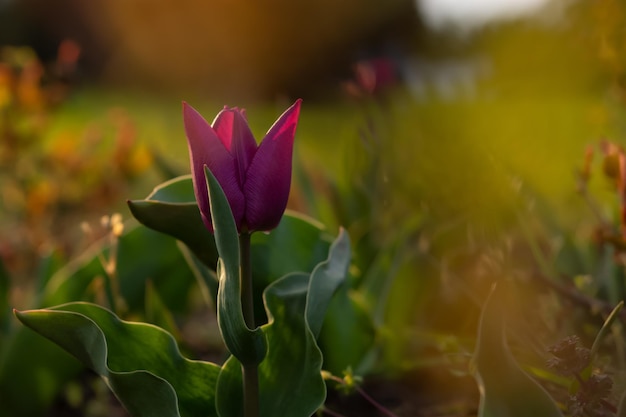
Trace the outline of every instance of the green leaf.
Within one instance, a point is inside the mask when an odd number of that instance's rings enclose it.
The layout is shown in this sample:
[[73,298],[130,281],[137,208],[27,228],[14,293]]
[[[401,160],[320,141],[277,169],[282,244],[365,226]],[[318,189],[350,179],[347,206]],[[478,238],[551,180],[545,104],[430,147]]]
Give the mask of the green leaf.
[[[253,277],[255,284],[262,285],[263,289],[272,282],[294,271],[310,273],[316,265],[326,259],[332,238],[319,223],[301,214],[287,210],[277,228],[268,233],[254,233],[251,238],[251,260]],[[287,251],[290,256],[284,256]]]
[[181,241],[177,241],[177,245],[186,262],[194,276],[204,299],[207,305],[212,307],[215,309],[217,303],[218,281],[215,270],[211,269],[204,263]]
[[331,247],[328,260],[319,264],[312,272],[308,292],[306,310],[306,318],[309,329],[316,340],[322,327],[327,309],[331,301],[332,296],[340,285],[342,284],[347,276],[351,256],[349,236],[345,230],[341,229],[338,237]]
[[214,268],[217,261],[217,253],[213,236],[206,228],[201,218],[196,202],[175,203],[147,200],[132,200],[127,203],[134,217],[145,226],[183,241],[193,252],[199,258],[209,267]]
[[[275,282],[265,291],[264,296],[271,320],[264,328],[268,346],[268,354],[259,367],[259,395],[260,417],[267,417],[283,415],[292,417],[311,416],[325,398],[325,385],[320,376],[322,361],[322,355],[315,342],[311,333],[307,331],[304,320],[306,304],[306,294],[309,282],[309,274],[297,273],[285,277]],[[216,408],[221,417],[244,417],[241,363],[231,356],[224,365],[218,379]]]
[[319,344],[324,354],[324,369],[336,375],[340,375],[343,371],[349,367],[359,374],[363,374],[364,368],[368,364],[364,362],[367,356],[371,351],[376,338],[376,331],[369,312],[362,302],[357,298],[359,294],[350,291],[348,286],[344,285],[338,290],[329,307],[319,339]]
[[159,327],[172,334],[176,340],[180,340],[180,333],[173,316],[171,312],[163,302],[158,292],[154,288],[154,286],[151,281],[147,281],[146,284],[145,319],[146,322]]
[[267,349],[265,337],[261,328],[249,329],[244,321],[241,299],[239,267],[240,267],[239,237],[230,206],[219,183],[209,169],[205,165],[205,175],[207,183],[212,221],[214,228],[215,240],[220,257],[217,267],[217,274],[219,283],[217,309],[218,322],[221,334],[228,349],[241,363],[253,365],[259,364],[265,356]]
[[2,404],[2,414],[9,416],[42,416],[51,406],[66,382],[76,377],[83,367],[78,361],[52,342],[41,337],[23,326],[18,326],[0,345],[0,404]]
[[[331,240],[320,224],[307,217],[287,210],[279,226],[270,233],[255,233],[252,237],[252,245],[257,247],[252,254],[256,275],[268,284],[274,279],[296,270],[310,271],[319,262],[325,258]],[[215,269],[217,255],[214,246],[212,251],[207,249],[207,240],[214,241],[213,237],[204,227],[195,198],[191,176],[185,175],[161,184],[144,200],[130,200],[128,204],[133,214],[142,224],[183,241],[210,268]],[[283,248],[289,248],[292,254],[288,259],[282,258]],[[165,225],[163,219],[174,222],[173,226]]]
[[160,201],[174,203],[183,203],[196,202],[193,187],[192,178],[190,174],[187,175],[184,175],[174,178],[156,186],[150,194],[145,198],[148,200]]
[[[131,311],[136,312],[143,312],[145,297],[145,281],[150,279],[166,307],[175,312],[183,311],[187,305],[188,294],[195,279],[178,248],[175,241],[168,237],[140,225],[133,226],[127,225],[124,233],[118,240],[116,271],[122,295]],[[84,301],[95,301],[98,297],[98,286],[93,284],[96,279],[103,279],[107,274],[101,260],[109,257],[109,247],[107,242],[99,242],[57,271],[50,279],[43,292],[38,306],[46,307],[79,300]]]
[[217,365],[206,362],[192,361],[182,357],[172,336],[160,328],[147,324],[122,321],[109,311],[96,305],[87,303],[71,303],[44,310],[33,310],[16,313],[17,318],[27,326],[56,343],[74,356],[82,363],[102,376],[115,394],[133,416],[175,416],[188,417],[202,415],[215,417],[215,383],[220,369]]
[[478,333],[478,339],[473,361],[476,369],[476,378],[481,390],[481,397],[478,417],[563,417],[556,404],[542,387],[520,368],[508,347],[506,340],[504,319],[507,293],[503,283],[493,287],[483,308]]
[[[52,342],[43,339],[22,325],[11,329],[0,345],[0,403],[8,415],[40,415],[50,406],[66,382],[75,377],[83,367],[72,357]],[[118,240],[117,272],[122,294],[132,314],[144,314],[145,284],[149,278],[154,285],[154,290],[168,310],[177,313],[184,311],[188,304],[188,295],[194,284],[194,279],[173,239],[142,226],[125,224],[125,233]],[[40,282],[46,284],[35,303],[36,307],[46,307],[78,300],[91,301],[102,299],[102,283],[106,276],[101,259],[109,256],[109,238],[96,243],[78,257],[58,269],[56,256],[45,259],[40,270]]]
[[[287,211],[277,228],[268,233],[254,233],[251,237],[251,259],[254,293],[255,317],[258,323],[266,323],[266,315],[263,305],[263,292],[268,285],[289,273],[296,271],[310,273],[318,263],[326,259],[332,238],[324,229],[322,225],[307,217],[297,213]],[[286,252],[290,256],[285,256]]]
[[153,192],[143,200],[131,200],[127,202],[132,214],[139,222],[152,229],[169,235],[185,243],[199,259],[214,270],[217,262],[217,253],[213,236],[204,225],[195,198],[191,176],[186,174],[163,183],[154,188]]
[[[316,336],[320,330],[326,309],[337,288],[345,282],[350,259],[350,246],[348,234],[342,231],[332,246],[327,260],[318,264],[311,274],[301,273],[290,274],[271,284],[264,293],[265,304],[270,322],[262,327],[267,338],[268,354],[259,367],[260,403],[260,417],[273,417],[283,415],[293,417],[309,417],[324,403],[326,390],[321,374],[323,359],[322,354],[316,342]],[[217,387],[217,409],[221,417],[243,417],[241,364],[232,356],[224,365],[220,374]]]
[[217,252],[213,235],[205,228],[193,191],[193,185],[190,175],[185,175],[165,182],[157,186],[145,200],[128,200],[128,207],[135,218],[143,225],[157,231],[171,236],[185,243],[197,257],[209,267],[214,269],[217,262]]
[[[0,263],[0,297],[7,297],[0,300],[3,326],[0,332],[0,404],[2,404],[2,413],[11,416],[36,416],[43,415],[57,396],[58,392],[68,380],[74,377],[82,368],[77,361],[53,343],[47,340],[43,340],[36,334],[22,326],[10,326],[9,318],[13,319],[9,305],[8,293],[10,289],[8,276]],[[53,273],[58,267],[60,260],[59,251],[53,251],[42,260],[38,272],[38,287],[45,284]]]
[[[256,310],[254,316],[262,320],[265,315],[262,305],[262,293],[267,285],[288,273],[295,271],[310,272],[316,264],[324,260],[332,239],[319,223],[298,213],[287,211],[283,217],[278,227],[269,233],[254,233],[251,238],[252,251],[251,258]],[[160,185],[144,200],[133,200],[128,202],[131,212],[144,225],[173,237],[184,243],[199,260],[211,270],[216,271],[217,253],[213,236],[208,232],[201,219],[195,198],[191,176],[187,175],[166,182]],[[212,277],[203,283],[204,290],[208,289],[213,299],[217,295],[217,283]],[[185,255],[186,259],[202,278],[208,278],[204,268],[199,268],[194,259]],[[283,257],[286,250],[290,253],[290,257]]]
[[[76,376],[83,367],[72,357],[52,342],[44,340],[28,329],[20,326],[11,329],[0,345],[0,403],[7,415],[40,415],[48,409],[66,382]],[[155,291],[168,309],[174,312],[184,311],[194,279],[173,239],[144,227],[126,222],[124,234],[118,239],[117,272],[122,294],[132,313],[143,313],[145,296],[145,281],[150,278],[153,282]],[[101,299],[103,282],[107,276],[101,261],[109,256],[109,238],[95,243],[80,256],[63,265],[58,252],[53,252],[43,260],[37,274],[38,296],[34,303],[36,307],[56,305],[78,300],[92,301]]]
[[50,280],[58,270],[60,270],[67,262],[61,251],[59,248],[52,250],[42,258],[38,267],[37,276],[37,291],[39,295],[45,288]]
[[116,272],[122,294],[132,311],[142,312],[144,308],[146,281],[149,279],[166,307],[173,312],[185,312],[188,306],[189,292],[194,289],[195,279],[178,248],[175,241],[154,231],[140,225],[120,237],[118,245],[117,266]]

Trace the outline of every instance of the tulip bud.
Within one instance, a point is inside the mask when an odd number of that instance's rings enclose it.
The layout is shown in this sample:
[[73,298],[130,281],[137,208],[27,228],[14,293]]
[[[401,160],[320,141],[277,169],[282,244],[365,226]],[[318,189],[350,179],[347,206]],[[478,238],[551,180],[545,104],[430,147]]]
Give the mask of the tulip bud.
[[208,167],[220,184],[229,203],[239,233],[257,231],[269,231],[277,226],[286,208],[291,182],[293,143],[299,115],[301,100],[299,99],[281,115],[267,133],[258,146],[255,140],[242,109],[225,107],[216,117],[211,126],[191,105],[183,102],[183,119],[188,143],[195,196],[204,222],[209,231],[213,232],[211,216],[204,170],[204,166]]

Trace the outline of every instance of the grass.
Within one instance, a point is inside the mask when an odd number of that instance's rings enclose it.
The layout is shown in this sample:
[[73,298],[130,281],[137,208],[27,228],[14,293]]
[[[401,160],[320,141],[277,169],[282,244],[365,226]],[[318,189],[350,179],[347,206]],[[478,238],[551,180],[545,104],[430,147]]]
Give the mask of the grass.
[[[433,216],[442,220],[467,216],[478,223],[499,228],[496,218],[508,223],[513,208],[520,202],[516,187],[523,186],[525,190],[546,201],[566,219],[573,222],[586,209],[576,194],[575,171],[582,166],[587,146],[596,146],[602,138],[613,139],[619,129],[610,104],[592,94],[560,94],[550,97],[521,94],[464,101],[446,102],[434,99],[424,103],[417,102],[401,90],[389,95],[384,106],[360,107],[344,100],[304,101],[296,142],[296,165],[300,164],[310,176],[318,177],[350,187],[350,182],[372,163],[372,152],[382,159],[378,176],[386,176],[392,212],[400,211],[405,216],[421,205],[426,205]],[[184,173],[188,170],[187,149],[180,113],[180,103],[184,98],[149,95],[135,92],[88,89],[76,93],[57,110],[44,140],[44,148],[54,148],[56,140],[68,131],[83,132],[89,126],[99,125],[111,130],[110,112],[121,109],[133,123],[138,141],[159,154],[176,170]],[[271,103],[252,103],[245,108],[258,141],[287,104]],[[210,121],[223,105],[205,100],[189,100]],[[132,198],[147,194],[155,183],[154,173],[134,185]],[[377,135],[373,152],[362,136]],[[601,192],[605,184],[597,181],[595,189]],[[328,198],[318,189],[320,200]]]

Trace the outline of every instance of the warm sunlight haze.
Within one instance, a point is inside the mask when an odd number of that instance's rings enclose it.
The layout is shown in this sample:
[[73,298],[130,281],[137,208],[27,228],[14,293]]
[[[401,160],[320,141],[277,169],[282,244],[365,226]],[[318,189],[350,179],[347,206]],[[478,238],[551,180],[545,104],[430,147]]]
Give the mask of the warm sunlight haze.
[[466,28],[471,28],[502,19],[508,19],[515,18],[531,14],[545,6],[550,0],[417,0],[418,7],[425,17],[428,23],[435,27],[451,24]]

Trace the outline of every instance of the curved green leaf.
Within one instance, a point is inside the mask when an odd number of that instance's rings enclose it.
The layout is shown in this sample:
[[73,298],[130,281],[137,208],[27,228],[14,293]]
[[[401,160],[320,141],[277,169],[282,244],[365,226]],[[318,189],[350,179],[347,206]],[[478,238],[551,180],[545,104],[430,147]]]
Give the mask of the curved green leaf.
[[[298,213],[287,211],[277,228],[268,233],[254,233],[251,237],[251,261],[255,300],[254,299],[256,323],[263,323],[267,321],[266,314],[263,304],[263,292],[267,286],[276,280],[288,274],[296,271],[310,273],[318,263],[324,261],[327,257],[332,238],[319,223]],[[290,256],[285,256],[286,252]]]
[[14,332],[1,343],[0,360],[0,403],[2,407],[2,415],[11,416],[44,416],[58,396],[59,392],[69,380],[74,379],[84,367],[74,358],[51,341],[42,338],[37,334],[23,326],[18,326]]
[[220,257],[217,267],[217,273],[219,282],[217,308],[217,315],[219,327],[226,346],[230,352],[234,356],[242,363],[248,365],[258,365],[266,355],[267,347],[265,337],[261,328],[249,329],[244,321],[241,298],[239,269],[240,265],[239,237],[230,206],[219,183],[209,169],[205,165],[205,174],[209,195],[209,199],[216,244]]
[[[295,271],[309,272],[320,262],[325,259],[332,239],[320,224],[305,216],[287,210],[277,228],[268,233],[254,233],[251,237],[252,254],[251,259],[256,309],[255,317],[262,322],[265,316],[262,301],[262,293],[267,285],[288,273]],[[173,237],[184,243],[197,259],[213,271],[216,271],[217,253],[214,238],[204,227],[195,198],[191,176],[185,175],[158,185],[145,200],[132,200],[127,203],[134,216],[144,225],[155,230]],[[207,281],[201,281],[204,289],[209,291],[211,298],[215,298],[217,293],[217,283],[212,277]],[[194,260],[185,255],[192,269],[197,269],[205,279],[206,271]],[[286,251],[290,253],[289,257],[283,256]]]
[[48,283],[58,270],[59,270],[69,261],[64,256],[60,247],[52,250],[41,258],[37,273],[37,294],[41,294],[45,289]]
[[[50,406],[65,383],[75,377],[84,368],[75,359],[51,342],[44,340],[22,325],[11,329],[0,345],[0,403],[7,415],[24,415],[33,416],[42,415]],[[194,278],[177,248],[176,243],[173,239],[142,226],[126,224],[124,233],[118,240],[117,272],[121,292],[131,312],[140,314],[144,312],[145,284],[148,277],[154,284],[154,289],[168,309],[174,312],[182,312],[187,306],[189,293]],[[36,307],[46,307],[74,301],[93,301],[100,298],[102,286],[93,284],[107,276],[100,258],[109,256],[109,238],[97,242],[80,256],[59,268],[57,258],[45,260],[40,271],[40,283],[45,286],[41,289],[35,302]]]
[[56,343],[98,374],[102,376],[115,394],[133,416],[175,416],[188,417],[201,415],[216,416],[215,405],[215,384],[220,369],[217,365],[206,362],[188,360],[181,355],[172,336],[160,328],[147,324],[122,321],[109,311],[96,305],[87,303],[71,303],[44,310],[33,310],[16,313],[17,318],[27,326]]
[[217,252],[213,236],[204,225],[195,198],[191,175],[184,175],[165,182],[159,185],[143,200],[131,200],[127,201],[130,211],[137,220],[149,228],[169,235],[184,242],[198,258],[214,270],[217,262]]
[[182,175],[164,182],[156,186],[153,190],[145,199],[148,200],[160,201],[174,203],[184,203],[195,202],[195,196],[193,188],[192,178],[190,174]]
[[88,299],[88,289],[96,277],[102,277],[106,276],[106,272],[102,263],[99,257],[107,252],[105,245],[99,244],[95,244],[76,258],[67,263],[52,275],[43,289],[41,293],[41,298],[37,304],[38,307],[46,307],[58,304],[66,303],[72,301]]
[[140,225],[119,237],[117,255],[117,277],[123,297],[128,305],[132,310],[141,312],[144,308],[146,280],[150,280],[167,308],[174,312],[184,312],[188,309],[189,292],[194,290],[195,278],[177,247],[176,242],[168,237]]
[[131,200],[127,201],[130,211],[137,220],[149,228],[169,235],[184,242],[198,258],[214,270],[217,262],[217,252],[213,236],[206,228],[201,218],[200,212],[195,199],[191,175],[184,175],[165,182],[159,185],[143,200]]
[[[213,236],[204,227],[194,195],[191,175],[185,175],[163,183],[156,187],[152,193],[143,200],[129,200],[128,204],[132,213],[142,224],[180,240],[186,244],[210,268],[215,269],[217,257]],[[287,210],[279,226],[270,233],[254,233],[251,242],[255,249],[252,254],[254,268],[255,280],[265,283],[262,288],[279,277],[296,270],[311,271],[316,264],[325,259],[331,239],[320,224],[305,216]],[[291,256],[287,259],[282,256],[284,248],[289,248]],[[164,219],[175,224],[166,226]],[[207,245],[213,247],[207,250]]]
[[193,184],[191,180],[191,175],[183,175],[160,184],[143,200],[128,200],[128,207],[135,218],[143,225],[157,231],[171,236],[185,243],[197,257],[209,267],[214,269],[217,262],[217,251],[213,236],[204,226],[193,190]]
[[[133,216],[146,227],[170,236],[184,243],[186,248],[179,246],[183,256],[196,277],[208,302],[214,302],[217,295],[217,281],[214,275],[209,277],[205,270],[206,266],[215,272],[218,256],[214,238],[204,225],[194,196],[192,180],[190,175],[184,175],[165,182],[157,186],[145,200],[129,200],[127,203]],[[198,259],[205,267],[198,265]],[[187,248],[193,255],[187,253]]]
[[306,308],[306,320],[310,331],[316,340],[322,327],[327,309],[331,301],[332,296],[340,285],[342,284],[347,276],[351,256],[349,236],[345,230],[341,229],[337,238],[330,248],[329,256],[327,260],[318,264],[311,274],[311,279],[309,285]]
[[481,390],[481,397],[478,417],[562,417],[562,413],[546,391],[520,368],[510,351],[506,341],[504,316],[506,303],[506,293],[502,285],[494,286],[483,308],[479,327],[477,344],[473,359],[477,374],[476,378]]
[[[260,417],[270,417],[282,415],[293,417],[311,416],[323,402],[325,397],[325,386],[320,374],[322,362],[322,355],[315,342],[311,333],[306,328],[304,321],[306,302],[306,294],[309,282],[309,274],[296,273],[280,279],[267,288],[264,294],[271,322],[263,327],[268,343],[268,355],[259,367],[260,407]],[[241,364],[232,356],[224,365],[218,380],[216,409],[221,417],[244,417]]]
[[[271,284],[264,293],[265,304],[270,322],[262,327],[267,338],[268,348],[267,356],[259,367],[260,403],[260,417],[273,417],[283,415],[293,417],[309,417],[323,404],[326,394],[325,385],[321,375],[323,356],[316,342],[316,337],[321,328],[325,312],[335,291],[345,281],[350,260],[350,248],[349,237],[345,231],[341,231],[339,236],[332,246],[327,260],[319,264],[310,275],[305,273],[292,273]],[[219,377],[217,387],[217,409],[221,417],[242,417],[243,413],[241,365],[232,356],[224,365]]]
[[319,337],[319,344],[324,354],[324,369],[338,376],[349,367],[358,374],[362,374],[370,364],[366,359],[373,349],[376,339],[376,330],[369,311],[362,301],[358,298],[359,294],[352,291],[346,286],[342,286],[337,292],[329,306],[322,330]]
[[[287,211],[281,220],[277,228],[268,233],[254,233],[251,237],[251,260],[253,277],[255,284],[262,285],[262,289],[277,279],[294,271],[310,273],[316,265],[326,259],[333,237],[326,232],[321,224],[299,213]],[[288,250],[289,256],[285,256]]]
[[[196,280],[176,245],[176,242],[168,237],[142,226],[136,225],[125,225],[125,232],[118,240],[116,271],[121,293],[131,311],[137,312],[143,310],[145,297],[145,284],[147,279],[151,280],[166,306],[173,311],[181,311],[187,307],[187,297],[191,284]],[[46,307],[79,300],[84,301],[94,301],[93,282],[96,277],[108,277],[102,263],[102,258],[108,258],[109,254],[108,240],[98,242],[83,254],[55,272],[44,289],[39,306]]]
[[196,279],[201,293],[207,305],[212,307],[214,310],[217,303],[218,283],[218,279],[215,270],[210,268],[195,255],[183,241],[177,241],[177,246],[184,258],[188,266]]

